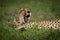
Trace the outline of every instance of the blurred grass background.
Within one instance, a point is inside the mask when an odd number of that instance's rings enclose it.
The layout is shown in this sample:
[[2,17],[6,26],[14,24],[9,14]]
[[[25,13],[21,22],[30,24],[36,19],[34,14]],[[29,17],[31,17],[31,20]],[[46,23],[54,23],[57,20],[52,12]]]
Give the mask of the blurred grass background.
[[13,22],[8,22],[13,19],[14,11],[15,13],[16,9],[18,9],[22,7],[27,7],[31,9],[32,17],[31,15],[31,20],[34,21],[38,22],[43,20],[47,20],[60,19],[60,0],[0,0],[0,40],[60,40],[60,33],[59,35],[60,31],[58,30],[49,29],[48,31],[45,29],[44,28],[39,30],[34,28],[35,29],[26,29],[26,30],[22,32],[18,30],[16,30],[10,27],[12,26],[9,24]]

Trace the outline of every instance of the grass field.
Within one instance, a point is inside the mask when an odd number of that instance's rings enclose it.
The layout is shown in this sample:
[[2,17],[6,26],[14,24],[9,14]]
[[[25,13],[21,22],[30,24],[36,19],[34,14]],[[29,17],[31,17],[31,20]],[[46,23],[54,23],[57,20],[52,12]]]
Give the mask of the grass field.
[[26,7],[30,8],[32,13],[31,20],[34,21],[38,22],[43,20],[47,20],[60,19],[60,0],[0,0],[0,40],[60,40],[60,30],[48,29],[44,29],[46,28],[39,29],[35,28],[35,27],[31,29],[29,28],[24,31],[16,30],[13,28],[12,29],[12,25],[9,23],[12,23],[13,15],[16,9],[18,9],[22,7]]

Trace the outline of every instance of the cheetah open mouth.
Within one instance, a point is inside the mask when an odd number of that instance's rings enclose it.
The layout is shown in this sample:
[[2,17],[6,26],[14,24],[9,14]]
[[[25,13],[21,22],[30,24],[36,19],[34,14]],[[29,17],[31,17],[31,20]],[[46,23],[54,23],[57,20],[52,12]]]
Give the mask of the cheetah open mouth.
[[27,22],[28,22],[30,15],[26,15],[28,16],[24,16],[24,21]]

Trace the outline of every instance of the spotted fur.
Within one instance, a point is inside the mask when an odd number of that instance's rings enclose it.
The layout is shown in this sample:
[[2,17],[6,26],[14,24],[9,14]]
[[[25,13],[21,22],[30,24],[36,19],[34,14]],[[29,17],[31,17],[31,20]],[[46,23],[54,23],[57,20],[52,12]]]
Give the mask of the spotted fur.
[[29,25],[29,28],[33,27],[34,24],[37,28],[38,26],[38,29],[43,28],[43,27],[46,28],[50,29],[48,28],[59,29],[60,29],[60,19],[55,19],[57,20],[51,20],[38,22],[39,23],[35,22],[31,22]]

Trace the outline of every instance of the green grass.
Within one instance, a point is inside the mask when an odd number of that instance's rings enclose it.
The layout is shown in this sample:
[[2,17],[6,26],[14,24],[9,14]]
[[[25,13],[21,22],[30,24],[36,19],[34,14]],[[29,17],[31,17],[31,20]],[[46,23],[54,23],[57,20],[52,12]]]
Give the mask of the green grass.
[[3,27],[1,28],[0,29],[0,40],[59,40],[60,38],[60,31],[59,30],[49,29],[41,28],[43,29],[30,28],[32,29],[29,28],[23,31],[12,29],[14,28],[8,27],[4,27],[6,28]]
[[31,20],[34,21],[38,22],[43,20],[47,20],[60,19],[60,0],[0,0],[0,40],[60,40],[60,30],[48,29],[43,28],[41,29],[33,28],[31,29],[29,28],[24,31],[16,30],[13,28],[12,27],[14,26],[11,25],[12,23],[13,16],[16,9],[23,7],[27,7],[30,8],[32,13]]

